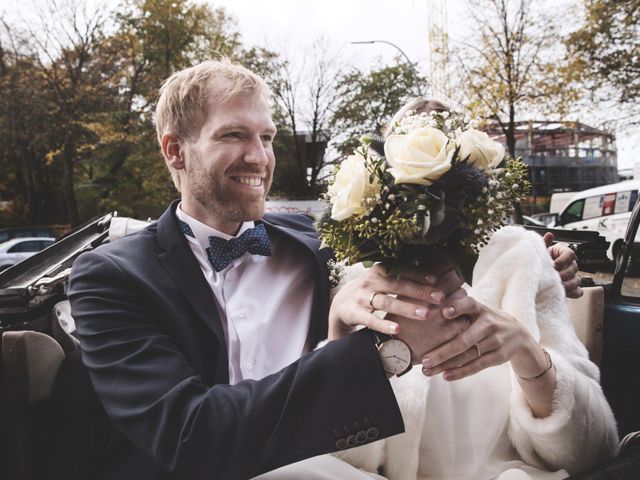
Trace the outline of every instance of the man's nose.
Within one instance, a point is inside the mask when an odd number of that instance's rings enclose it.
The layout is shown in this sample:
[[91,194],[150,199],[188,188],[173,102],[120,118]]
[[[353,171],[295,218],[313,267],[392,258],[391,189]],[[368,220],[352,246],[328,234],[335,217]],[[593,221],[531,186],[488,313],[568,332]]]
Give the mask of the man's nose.
[[255,164],[268,164],[269,158],[267,148],[260,137],[254,137],[248,145],[244,157],[245,162]]

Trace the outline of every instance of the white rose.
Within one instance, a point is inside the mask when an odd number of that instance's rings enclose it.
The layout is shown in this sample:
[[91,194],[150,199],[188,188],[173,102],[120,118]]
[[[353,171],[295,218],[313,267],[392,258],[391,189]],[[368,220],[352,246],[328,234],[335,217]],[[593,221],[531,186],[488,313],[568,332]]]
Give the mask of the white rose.
[[405,135],[390,135],[385,142],[385,157],[391,167],[389,171],[394,177],[397,184],[404,183],[429,185],[444,175],[451,167],[451,160],[454,149],[447,150],[448,137],[441,131],[431,127],[423,127],[410,132]]
[[490,139],[486,133],[471,128],[460,135],[457,140],[457,144],[460,149],[459,154],[460,158],[464,160],[468,158],[469,162],[482,170],[493,169],[503,160],[505,153],[505,149],[501,144]]
[[335,176],[334,181],[328,188],[328,193],[332,207],[331,218],[337,221],[341,221],[353,215],[361,216],[368,212],[364,205],[364,201],[365,197],[375,196],[380,190],[380,186],[376,176],[373,182],[369,182],[370,173],[366,167],[366,162],[364,157],[357,152],[344,160]]

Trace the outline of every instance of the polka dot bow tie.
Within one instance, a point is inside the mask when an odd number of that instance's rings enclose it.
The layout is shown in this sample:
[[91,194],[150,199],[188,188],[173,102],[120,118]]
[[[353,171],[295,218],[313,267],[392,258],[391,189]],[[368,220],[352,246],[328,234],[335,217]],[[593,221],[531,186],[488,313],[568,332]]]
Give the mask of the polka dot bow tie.
[[269,239],[264,224],[259,224],[254,227],[245,231],[238,237],[227,240],[213,236],[208,237],[210,246],[206,251],[210,262],[216,272],[222,271],[234,260],[242,256],[246,252],[256,255],[271,256],[271,249]]

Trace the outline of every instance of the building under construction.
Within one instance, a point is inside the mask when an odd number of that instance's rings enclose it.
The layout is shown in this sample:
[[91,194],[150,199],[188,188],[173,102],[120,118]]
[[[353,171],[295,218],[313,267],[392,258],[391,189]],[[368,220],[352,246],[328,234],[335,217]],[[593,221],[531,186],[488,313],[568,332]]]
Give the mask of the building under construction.
[[[516,123],[515,131],[516,145],[516,156],[520,156],[528,166],[532,185],[533,204],[546,203],[545,198],[556,192],[575,191],[618,182],[615,134],[577,122],[523,121]],[[506,145],[505,136],[498,123],[485,126],[485,130],[490,136]]]

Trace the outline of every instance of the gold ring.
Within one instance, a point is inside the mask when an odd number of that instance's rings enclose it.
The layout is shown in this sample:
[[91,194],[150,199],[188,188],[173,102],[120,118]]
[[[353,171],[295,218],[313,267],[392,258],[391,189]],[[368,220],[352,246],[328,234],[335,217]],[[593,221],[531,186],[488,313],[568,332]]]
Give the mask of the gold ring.
[[480,342],[476,342],[474,345],[475,348],[477,353],[478,358],[480,358],[482,354],[480,348]]
[[375,296],[379,294],[379,292],[375,292],[370,296],[369,303],[369,304],[371,308],[371,313],[372,313],[377,310],[373,304],[373,303]]

